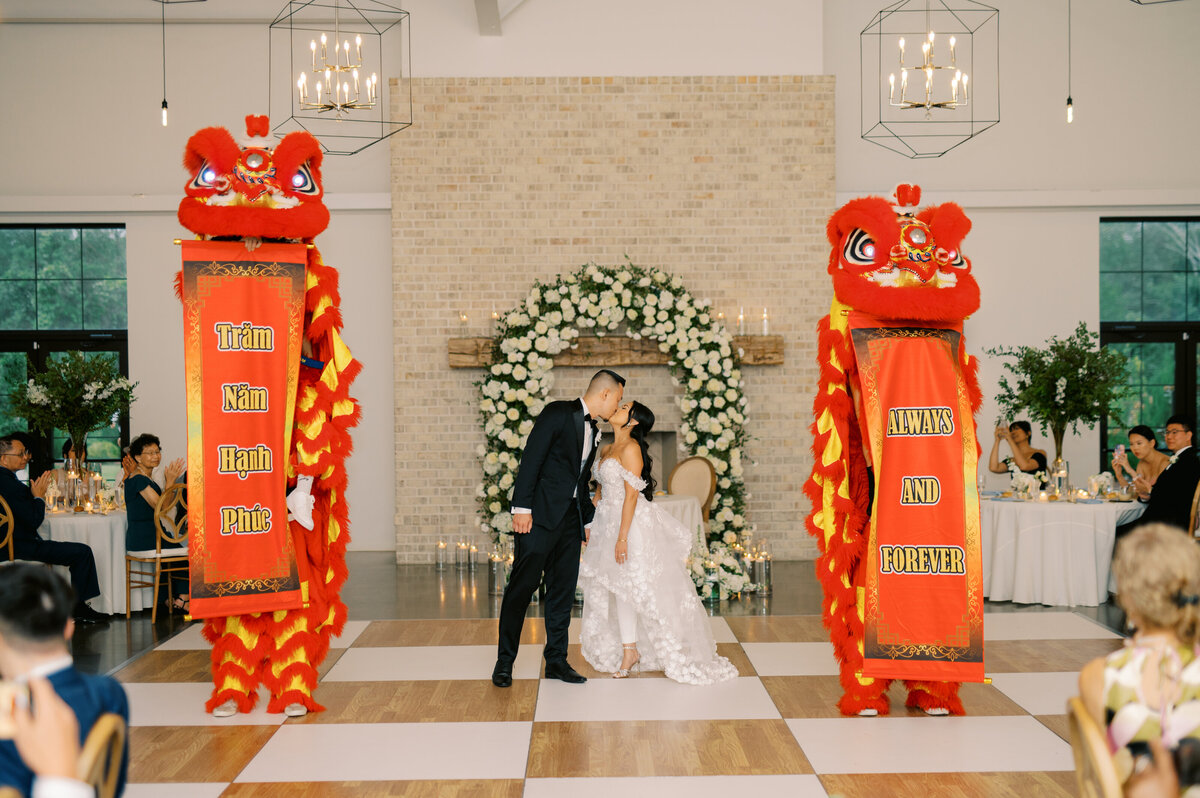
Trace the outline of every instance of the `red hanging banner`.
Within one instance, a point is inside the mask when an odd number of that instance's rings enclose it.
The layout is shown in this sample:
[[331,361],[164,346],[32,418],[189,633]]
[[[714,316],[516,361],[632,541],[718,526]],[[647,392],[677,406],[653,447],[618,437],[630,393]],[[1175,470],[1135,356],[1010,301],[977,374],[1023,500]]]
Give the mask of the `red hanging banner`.
[[184,317],[188,428],[189,549],[192,616],[202,618],[300,608],[302,604],[300,583],[307,575],[301,572],[287,518],[285,486],[298,375],[304,307],[306,248],[304,244],[265,244],[250,252],[241,241],[185,241],[182,245],[182,294]]
[[849,321],[860,385],[864,440],[869,442],[875,485],[866,561],[863,676],[932,681],[979,682],[983,680],[983,609],[979,501],[976,479],[977,450],[971,405],[964,373],[961,324],[929,325],[880,320],[852,310]]

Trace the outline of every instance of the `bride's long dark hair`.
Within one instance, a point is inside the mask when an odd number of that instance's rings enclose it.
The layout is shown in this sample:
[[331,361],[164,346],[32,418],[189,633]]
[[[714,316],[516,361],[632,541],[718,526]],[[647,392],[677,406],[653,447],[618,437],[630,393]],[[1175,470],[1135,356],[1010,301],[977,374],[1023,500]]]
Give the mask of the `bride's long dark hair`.
[[637,442],[641,451],[643,462],[641,478],[647,483],[642,492],[648,501],[652,501],[656,486],[656,482],[651,474],[652,460],[648,447],[647,436],[653,428],[655,417],[650,409],[638,402],[632,401],[626,426],[633,422],[638,422],[630,427],[631,438]]

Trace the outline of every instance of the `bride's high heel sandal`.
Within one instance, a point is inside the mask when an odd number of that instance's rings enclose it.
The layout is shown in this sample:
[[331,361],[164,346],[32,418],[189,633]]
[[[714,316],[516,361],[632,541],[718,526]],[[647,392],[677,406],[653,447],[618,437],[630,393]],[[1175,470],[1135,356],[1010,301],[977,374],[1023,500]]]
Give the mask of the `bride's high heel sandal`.
[[[612,678],[619,679],[628,678],[632,674],[638,673],[640,664],[640,652],[632,664],[627,668],[621,668],[612,674]],[[636,645],[623,645],[623,649],[637,651]]]

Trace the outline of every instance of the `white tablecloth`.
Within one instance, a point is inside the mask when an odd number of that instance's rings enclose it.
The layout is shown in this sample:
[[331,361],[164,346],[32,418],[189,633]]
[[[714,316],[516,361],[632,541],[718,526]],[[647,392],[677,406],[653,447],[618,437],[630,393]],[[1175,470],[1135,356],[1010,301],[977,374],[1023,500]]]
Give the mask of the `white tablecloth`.
[[[91,547],[95,558],[101,595],[89,603],[97,612],[124,615],[126,608],[125,546],[127,520],[125,511],[114,511],[106,515],[95,514],[47,513],[38,531],[44,539],[85,543]],[[150,607],[153,595],[151,588],[138,588],[131,592],[131,609],[135,611]]]
[[695,496],[679,494],[655,495],[654,503],[681,522],[692,534],[694,540],[703,540],[703,528],[701,505]]
[[983,500],[981,504],[983,587],[985,596],[991,600],[1064,606],[1095,606],[1107,601],[1111,560],[1117,526],[1135,520],[1145,509],[1139,502],[1084,504]]

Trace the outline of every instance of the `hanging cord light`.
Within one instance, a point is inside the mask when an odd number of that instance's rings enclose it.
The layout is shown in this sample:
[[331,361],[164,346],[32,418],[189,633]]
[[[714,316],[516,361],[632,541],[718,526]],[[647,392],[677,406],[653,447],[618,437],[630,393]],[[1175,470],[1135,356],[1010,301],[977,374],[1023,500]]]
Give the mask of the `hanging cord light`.
[[168,123],[168,103],[166,97],[166,71],[165,24],[165,9],[166,3],[160,3],[162,14],[162,23],[161,27],[162,33],[162,62],[163,84],[163,98],[161,107],[162,113],[162,125],[165,127]]
[[1073,104],[1071,94],[1071,0],[1067,0],[1068,12],[1068,95],[1066,103],[1066,117],[1068,125],[1073,122]]

